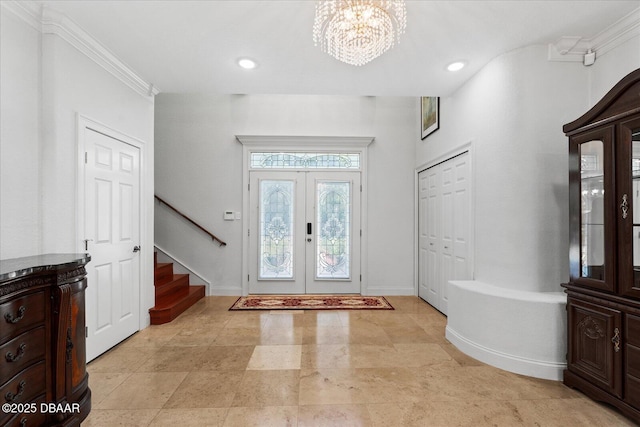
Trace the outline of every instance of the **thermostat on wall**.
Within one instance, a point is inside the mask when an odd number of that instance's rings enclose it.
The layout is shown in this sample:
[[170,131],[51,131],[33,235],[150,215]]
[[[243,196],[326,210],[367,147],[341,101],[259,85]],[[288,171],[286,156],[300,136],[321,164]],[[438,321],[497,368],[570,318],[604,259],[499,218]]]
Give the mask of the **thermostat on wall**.
[[233,221],[235,218],[235,213],[232,211],[224,211],[224,216],[223,216],[225,221]]

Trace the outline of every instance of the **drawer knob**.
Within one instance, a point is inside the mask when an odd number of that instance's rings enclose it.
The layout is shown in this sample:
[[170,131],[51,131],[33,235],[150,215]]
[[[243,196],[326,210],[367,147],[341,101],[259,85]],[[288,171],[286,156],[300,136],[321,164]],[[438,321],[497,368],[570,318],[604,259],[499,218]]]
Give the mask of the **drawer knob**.
[[5,357],[8,362],[15,362],[22,358],[24,356],[26,348],[26,344],[25,343],[21,343],[15,355],[11,352],[7,352]]
[[10,313],[6,313],[4,317],[5,317],[5,319],[8,323],[15,324],[24,318],[24,315],[26,311],[26,309],[24,306],[20,306],[18,310],[17,317],[15,317]]
[[8,403],[10,403],[14,402],[16,398],[20,397],[23,393],[26,386],[26,382],[23,380],[19,382],[17,393],[15,394],[8,392],[5,394],[5,398]]

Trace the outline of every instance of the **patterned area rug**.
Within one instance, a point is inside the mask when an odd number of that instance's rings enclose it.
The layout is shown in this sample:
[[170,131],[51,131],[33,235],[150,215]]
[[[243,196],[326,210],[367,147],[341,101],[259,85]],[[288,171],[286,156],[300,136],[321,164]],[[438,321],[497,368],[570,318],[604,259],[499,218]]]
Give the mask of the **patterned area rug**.
[[376,296],[344,295],[249,295],[251,296],[241,297],[233,304],[229,310],[332,310],[355,309],[372,309],[395,310],[384,297]]

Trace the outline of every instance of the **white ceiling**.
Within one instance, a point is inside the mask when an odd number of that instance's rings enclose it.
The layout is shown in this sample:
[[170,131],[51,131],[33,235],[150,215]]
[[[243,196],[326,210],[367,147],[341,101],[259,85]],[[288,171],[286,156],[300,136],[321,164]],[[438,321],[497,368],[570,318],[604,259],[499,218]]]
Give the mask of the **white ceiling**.
[[[146,80],[165,92],[248,94],[252,93],[417,96],[422,95],[445,96],[453,91],[494,57],[516,48],[533,44],[548,44],[563,36],[580,36],[590,39],[640,6],[640,0],[626,1],[535,1],[513,0],[491,1],[443,1],[407,0],[407,30],[397,46],[367,65],[356,67],[339,62],[314,46],[311,33],[315,0],[220,0],[216,1],[94,0],[42,0],[37,2],[64,13]],[[258,68],[249,71],[238,68],[236,60],[246,55],[259,63]],[[469,65],[459,73],[445,71],[446,64],[459,59],[467,61]]]

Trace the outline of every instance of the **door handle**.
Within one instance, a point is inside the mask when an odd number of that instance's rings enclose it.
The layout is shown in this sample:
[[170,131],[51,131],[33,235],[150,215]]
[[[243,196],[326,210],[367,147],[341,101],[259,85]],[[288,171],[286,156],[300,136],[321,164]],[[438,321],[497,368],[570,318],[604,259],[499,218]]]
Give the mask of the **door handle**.
[[141,247],[137,245],[135,247],[134,245],[133,252],[135,253],[140,251],[141,249]]
[[307,234],[310,235],[312,234],[312,223],[308,222],[310,223],[307,223]]

